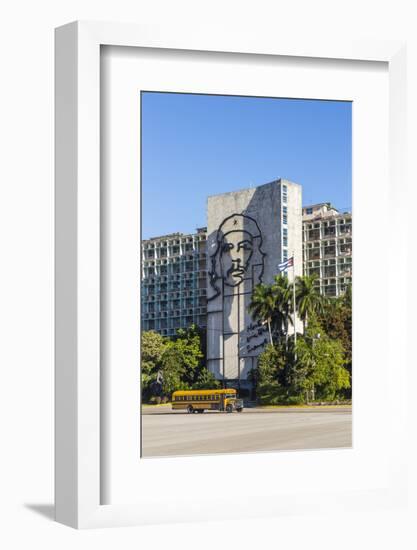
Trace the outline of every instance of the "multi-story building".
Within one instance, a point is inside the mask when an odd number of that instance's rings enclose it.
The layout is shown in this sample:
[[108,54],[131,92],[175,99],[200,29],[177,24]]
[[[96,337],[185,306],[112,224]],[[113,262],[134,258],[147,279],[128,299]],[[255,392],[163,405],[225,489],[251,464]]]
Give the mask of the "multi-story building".
[[[252,388],[251,371],[256,367],[258,358],[271,338],[267,325],[252,317],[250,306],[255,288],[259,283],[272,284],[281,262],[295,256],[294,267],[287,270],[290,283],[294,276],[302,276],[302,186],[282,178],[272,182],[253,188],[211,196],[207,201],[208,245],[208,289],[207,354],[207,367],[224,385],[248,390]],[[302,323],[296,318],[296,330],[302,330]]]
[[[202,327],[207,327],[207,290],[210,286],[207,277],[208,268],[207,253],[207,228],[200,228],[193,234],[174,233],[142,241],[142,303],[141,308],[142,330],[154,330],[166,336],[174,336],[178,328],[184,328],[192,324]],[[338,296],[343,293],[352,280],[352,213],[338,211],[329,202],[302,207],[302,257],[303,273],[307,275],[316,274],[321,294],[328,296]],[[273,269],[277,268],[277,263],[286,259],[297,250],[294,239],[292,206],[293,200],[288,198],[288,194],[299,187],[283,180],[277,180],[277,186],[281,185],[281,221],[272,233],[271,223],[264,233],[264,247],[275,233],[279,241],[275,248]],[[245,211],[250,217],[253,206],[258,202],[258,195],[268,186],[261,186],[257,191],[253,190],[220,196],[241,197],[245,194],[253,194],[254,198],[245,202]],[[268,199],[268,208],[273,203]],[[300,260],[296,259],[296,265],[300,265]],[[266,276],[265,281],[271,278]]]
[[207,235],[206,228],[199,228],[195,234],[174,233],[142,241],[142,280],[141,307],[142,331],[153,330],[167,336],[174,336],[178,328],[182,328],[195,324],[202,327],[206,326],[207,267],[206,262],[206,243]]
[[340,212],[329,203],[321,203],[303,207],[303,271],[305,275],[316,275],[321,294],[327,296],[336,297],[344,293],[347,287],[352,281],[352,215],[348,212]]

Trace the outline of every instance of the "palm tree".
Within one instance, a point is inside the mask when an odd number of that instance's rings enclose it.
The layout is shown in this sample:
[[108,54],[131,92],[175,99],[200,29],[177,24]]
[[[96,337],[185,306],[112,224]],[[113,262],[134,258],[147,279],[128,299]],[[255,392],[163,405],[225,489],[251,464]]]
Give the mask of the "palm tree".
[[253,317],[264,322],[267,322],[270,340],[271,345],[272,341],[271,323],[275,313],[276,305],[276,301],[273,290],[271,285],[259,284],[254,289],[251,301],[248,308]]
[[319,288],[314,284],[317,277],[314,275],[312,276],[306,276],[296,277],[295,283],[296,287],[296,306],[298,314],[303,323],[303,332],[305,332],[307,321],[310,314],[322,314],[324,309],[325,299],[320,293]]
[[288,327],[290,322],[292,324],[291,312],[292,308],[291,306],[292,286],[289,282],[288,278],[284,275],[277,275],[274,279],[273,289],[276,300],[276,310],[278,318],[278,328],[281,333],[283,329],[286,339],[286,343],[288,340]]
[[249,307],[250,312],[254,318],[267,323],[269,332],[270,343],[273,344],[272,333],[278,333],[278,338],[281,336],[283,329],[286,334],[288,333],[288,324],[292,322],[291,315],[291,287],[286,276],[276,276],[275,281],[272,285],[260,284],[255,287]]

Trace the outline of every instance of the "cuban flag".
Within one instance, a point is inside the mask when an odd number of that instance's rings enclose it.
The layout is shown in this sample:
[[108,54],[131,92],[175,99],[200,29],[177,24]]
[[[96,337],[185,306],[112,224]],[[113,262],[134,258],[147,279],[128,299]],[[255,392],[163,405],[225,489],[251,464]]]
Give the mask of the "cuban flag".
[[280,273],[287,270],[288,268],[293,266],[294,264],[294,257],[292,257],[279,264],[278,265],[278,269]]

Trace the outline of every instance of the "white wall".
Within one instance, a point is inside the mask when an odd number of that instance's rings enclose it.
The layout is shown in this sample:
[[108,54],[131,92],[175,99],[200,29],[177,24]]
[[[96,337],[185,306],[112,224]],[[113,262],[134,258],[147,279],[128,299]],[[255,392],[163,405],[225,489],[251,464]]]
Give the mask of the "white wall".
[[[213,0],[204,4],[190,0],[122,0],[109,2],[105,0],[46,0],[30,1],[15,0],[2,4],[0,38],[1,42],[0,131],[2,140],[0,218],[2,266],[0,272],[1,352],[0,416],[1,420],[0,459],[2,466],[0,477],[1,513],[0,546],[5,549],[24,548],[112,548],[177,547],[184,537],[199,538],[201,548],[213,548],[212,533],[220,540],[226,536],[235,548],[261,548],[274,545],[274,541],[289,548],[344,548],[362,547],[365,542],[376,548],[412,548],[415,543],[415,531],[411,527],[412,513],[397,511],[359,516],[326,518],[322,516],[294,517],[228,524],[135,528],[79,533],[48,521],[39,511],[50,513],[53,496],[53,152],[53,27],[77,19],[109,20],[135,22],[158,22],[173,25],[213,24],[213,33],[217,24],[246,27],[249,41],[258,32],[298,35],[403,37],[408,34],[411,39],[409,50],[413,70],[408,83],[410,97],[409,122],[410,151],[416,151],[417,44],[415,37],[415,17],[411,12],[414,2],[402,0],[296,1],[260,0],[256,2]],[[410,393],[415,384],[415,374],[411,370]],[[410,164],[414,182],[416,168]],[[38,513],[29,507],[37,506]]]

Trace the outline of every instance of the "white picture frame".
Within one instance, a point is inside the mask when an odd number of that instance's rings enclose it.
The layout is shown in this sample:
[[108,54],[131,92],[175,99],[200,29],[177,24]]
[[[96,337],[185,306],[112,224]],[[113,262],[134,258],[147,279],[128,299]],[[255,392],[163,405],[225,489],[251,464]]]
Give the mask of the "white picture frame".
[[[161,498],[154,502],[149,494],[149,506],[145,507],[132,503],[102,504],[102,455],[104,449],[101,417],[105,414],[100,397],[101,276],[100,225],[101,200],[100,185],[100,46],[117,46],[280,56],[299,58],[323,58],[337,60],[378,61],[387,63],[389,74],[389,132],[390,190],[393,197],[406,190],[404,170],[406,145],[405,128],[405,87],[406,69],[405,44],[401,42],[375,41],[364,42],[286,41],[281,43],[279,37],[241,35],[223,31],[213,35],[203,29],[188,29],[186,33],[167,28],[155,28],[109,23],[75,22],[56,30],[56,520],[76,528],[111,526],[220,517],[212,508],[190,511],[177,506],[175,499],[166,499],[161,510]],[[405,497],[406,478],[400,474],[404,460],[405,433],[401,428],[397,433],[395,448],[388,457],[387,478],[383,488],[358,491],[353,496],[341,491],[339,505],[363,506],[390,505],[402,502]],[[289,510],[304,513],[313,501],[319,508],[325,508],[326,494],[320,500],[315,493],[302,496],[289,493],[284,502],[263,501],[250,515],[285,514]],[[396,317],[395,337],[404,340],[407,302],[403,299],[389,305],[391,315]],[[398,391],[405,394],[407,362],[405,346],[396,349]],[[406,234],[406,221],[393,200],[392,215],[398,231]],[[395,423],[405,420],[405,404],[396,412]],[[397,256],[401,276],[405,276],[405,267],[401,267],[402,248]],[[239,517],[246,512],[238,507],[229,517]]]

